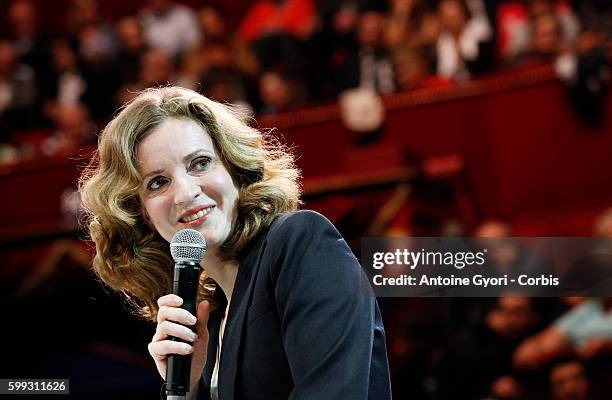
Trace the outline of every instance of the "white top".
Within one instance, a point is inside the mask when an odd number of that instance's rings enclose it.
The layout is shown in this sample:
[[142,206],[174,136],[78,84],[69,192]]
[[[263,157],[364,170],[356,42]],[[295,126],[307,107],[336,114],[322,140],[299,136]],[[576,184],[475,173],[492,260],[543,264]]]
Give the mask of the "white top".
[[211,400],[219,400],[218,379],[219,370],[220,358],[222,347],[223,337],[229,309],[229,305],[231,300],[230,298],[226,307],[225,313],[220,325],[218,345],[216,356],[216,359],[211,379],[210,390],[210,394]]

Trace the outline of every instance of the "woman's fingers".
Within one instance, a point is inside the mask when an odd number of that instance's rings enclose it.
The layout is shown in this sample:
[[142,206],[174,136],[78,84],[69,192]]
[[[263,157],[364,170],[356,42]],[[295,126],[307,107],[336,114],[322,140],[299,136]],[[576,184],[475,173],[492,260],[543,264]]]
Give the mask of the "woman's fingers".
[[155,360],[160,361],[165,360],[169,354],[191,354],[193,351],[193,346],[186,343],[168,340],[163,340],[161,341],[157,341],[151,342],[148,346],[148,350],[150,354]]
[[182,298],[177,295],[173,294],[168,294],[158,298],[157,302],[159,307],[166,306],[176,307],[180,307],[181,306],[183,302]]
[[185,325],[190,326],[196,324],[196,318],[190,313],[186,310],[179,308],[171,306],[161,306],[159,309],[157,319],[159,324],[166,320],[168,320]]
[[153,341],[159,341],[164,340],[170,336],[178,338],[188,342],[194,342],[198,338],[197,334],[193,332],[190,328],[184,326],[170,321],[166,320],[157,325],[156,332],[153,338]]

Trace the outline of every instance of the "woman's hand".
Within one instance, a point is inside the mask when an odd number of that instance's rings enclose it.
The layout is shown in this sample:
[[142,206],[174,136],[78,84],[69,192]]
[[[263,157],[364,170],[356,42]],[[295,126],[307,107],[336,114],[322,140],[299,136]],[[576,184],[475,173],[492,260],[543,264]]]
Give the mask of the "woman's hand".
[[[159,309],[157,319],[157,329],[148,348],[149,352],[153,359],[162,378],[166,380],[167,362],[167,356],[173,354],[192,354],[190,385],[192,394],[197,387],[206,359],[208,336],[207,324],[210,310],[210,305],[208,301],[203,301],[198,304],[196,313],[197,319],[190,313],[180,307],[184,301],[178,296],[173,294],[161,296],[158,300]],[[184,340],[186,343],[170,340],[170,336]],[[188,326],[195,326],[195,334]]]

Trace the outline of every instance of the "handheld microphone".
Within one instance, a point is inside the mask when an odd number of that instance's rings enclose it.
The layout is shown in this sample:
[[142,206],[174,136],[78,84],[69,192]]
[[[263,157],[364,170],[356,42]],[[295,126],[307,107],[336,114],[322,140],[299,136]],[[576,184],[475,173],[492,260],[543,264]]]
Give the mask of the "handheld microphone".
[[[171,255],[175,263],[173,285],[173,294],[180,296],[183,300],[182,308],[196,316],[196,303],[200,273],[200,262],[206,251],[206,243],[204,238],[198,231],[191,229],[184,229],[177,232],[173,237],[170,244]],[[166,392],[168,400],[184,400],[190,388],[191,354],[185,355],[175,355],[168,355],[166,382]],[[180,339],[172,337],[171,340],[181,341]]]

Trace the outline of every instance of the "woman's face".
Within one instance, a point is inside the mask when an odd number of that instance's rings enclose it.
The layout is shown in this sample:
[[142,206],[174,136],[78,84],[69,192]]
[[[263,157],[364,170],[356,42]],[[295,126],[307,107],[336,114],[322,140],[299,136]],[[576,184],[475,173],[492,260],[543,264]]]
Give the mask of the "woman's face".
[[139,194],[146,218],[165,240],[170,241],[175,233],[181,229],[190,228],[199,231],[205,238],[209,249],[214,251],[228,238],[236,219],[238,199],[238,189],[216,150],[210,135],[194,120],[169,118],[152,131],[137,145],[138,168],[143,179]]

